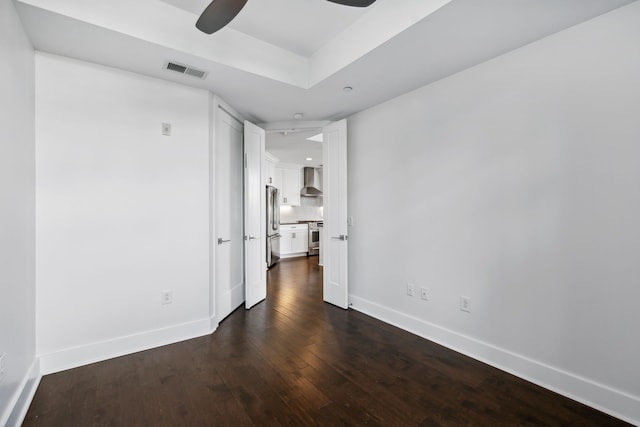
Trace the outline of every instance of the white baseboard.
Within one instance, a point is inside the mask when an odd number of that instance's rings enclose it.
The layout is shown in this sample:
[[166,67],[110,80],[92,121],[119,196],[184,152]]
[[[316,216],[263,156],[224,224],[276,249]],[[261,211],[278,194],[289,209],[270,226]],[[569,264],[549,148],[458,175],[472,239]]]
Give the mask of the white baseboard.
[[299,253],[294,253],[283,255],[280,256],[281,259],[285,259],[302,257],[306,257],[308,256],[307,252],[303,252]]
[[241,305],[245,303],[245,287],[244,282],[235,286],[219,297],[218,305],[217,322],[219,323],[232,313]]
[[384,322],[400,328],[519,377],[635,425],[640,425],[640,398],[585,378],[570,373],[476,339],[436,325],[356,296],[350,295],[349,300],[352,308]]
[[216,316],[210,316],[208,320],[209,320],[209,327],[210,333],[212,333],[216,331],[219,325],[219,322]]
[[20,384],[9,404],[8,409],[0,420],[0,425],[8,427],[17,427],[21,425],[26,415],[34,396],[41,379],[39,360],[36,357]]
[[210,334],[213,332],[212,326],[214,323],[213,319],[206,318],[201,320],[172,326],[94,343],[40,355],[40,368],[43,375],[61,371],[125,355]]
[[231,307],[230,314],[241,305],[245,303],[245,288],[244,284],[239,286],[234,287],[231,291]]

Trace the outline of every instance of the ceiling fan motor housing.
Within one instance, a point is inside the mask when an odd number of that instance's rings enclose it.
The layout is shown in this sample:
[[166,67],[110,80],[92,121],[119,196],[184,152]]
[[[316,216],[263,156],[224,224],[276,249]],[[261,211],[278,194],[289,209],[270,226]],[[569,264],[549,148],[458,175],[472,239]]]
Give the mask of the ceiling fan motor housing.
[[328,0],[328,1],[339,4],[348,6],[359,7],[367,7],[374,3],[377,0]]

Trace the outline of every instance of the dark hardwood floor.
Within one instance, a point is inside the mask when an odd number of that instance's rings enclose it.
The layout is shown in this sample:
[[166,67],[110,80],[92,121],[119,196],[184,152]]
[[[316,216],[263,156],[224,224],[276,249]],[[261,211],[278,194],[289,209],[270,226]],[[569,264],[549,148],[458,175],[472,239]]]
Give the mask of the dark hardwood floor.
[[321,272],[315,257],[284,261],[269,271],[268,299],[249,311],[238,309],[221,323],[218,330],[212,335],[82,367],[44,377],[25,420],[24,426],[357,426],[619,426],[628,424],[474,360],[352,310],[344,311],[322,302]]

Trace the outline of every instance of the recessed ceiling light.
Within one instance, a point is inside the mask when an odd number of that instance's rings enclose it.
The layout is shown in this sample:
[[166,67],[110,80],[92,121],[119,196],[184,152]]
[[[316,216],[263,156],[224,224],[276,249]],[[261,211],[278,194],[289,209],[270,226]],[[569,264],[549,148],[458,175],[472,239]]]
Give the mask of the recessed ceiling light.
[[323,142],[323,133],[319,133],[319,134],[312,136],[308,138],[307,139],[307,140],[317,142]]
[[303,117],[303,113],[295,113],[293,117],[295,118],[293,119],[301,119]]
[[314,159],[310,157],[308,157],[307,156],[306,161],[311,161]]
[[343,92],[347,92],[346,93],[353,91],[353,87],[349,86],[345,86],[344,88],[343,86]]

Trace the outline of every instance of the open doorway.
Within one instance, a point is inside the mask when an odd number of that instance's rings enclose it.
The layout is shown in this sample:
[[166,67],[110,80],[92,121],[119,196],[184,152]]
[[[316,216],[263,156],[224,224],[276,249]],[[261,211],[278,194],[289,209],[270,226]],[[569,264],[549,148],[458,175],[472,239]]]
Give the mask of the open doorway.
[[[323,273],[323,300],[344,309],[348,308],[347,269],[348,255],[346,177],[346,120],[310,128],[290,130],[284,129],[262,128],[246,121],[240,122],[238,115],[215,96],[213,100],[214,128],[211,151],[213,170],[212,178],[211,267],[211,301],[210,306],[212,329],[244,301],[247,310],[267,298],[266,272],[267,268],[267,190],[269,186],[278,188],[283,192],[278,196],[278,225],[290,226],[293,230],[278,230],[281,238],[283,234],[290,239],[283,248],[278,248],[278,256],[312,258]],[[244,226],[241,234],[233,225],[232,219],[244,217]],[[231,256],[234,240],[245,250],[240,256]],[[239,183],[238,173],[243,170],[242,190],[232,191],[233,183]],[[243,286],[231,279],[235,270],[242,271]],[[244,194],[244,199],[240,198],[234,202],[224,195],[229,193]],[[235,179],[230,179],[224,165],[229,165]],[[267,132],[269,136],[269,160],[266,147]],[[230,204],[235,206],[235,212],[227,212]],[[317,243],[317,247],[310,250],[310,244]],[[244,152],[238,161],[241,145]],[[286,211],[281,211],[280,202]],[[239,138],[242,128],[244,136]],[[226,218],[231,221],[219,221]]]
[[[322,263],[323,275],[323,300],[344,309],[348,309],[348,240],[347,193],[347,120],[324,124],[316,129],[299,126],[291,130],[284,128],[267,128],[270,154],[295,162],[290,169],[277,167],[278,163],[271,164],[271,176],[269,164],[265,160],[265,185],[274,183],[281,186],[282,192],[279,197],[283,206],[291,206],[290,211],[280,209],[281,237],[280,256],[289,254],[296,256],[310,256],[308,244],[313,241],[313,231],[309,231],[309,221],[316,222],[319,247],[317,251],[318,263]],[[322,162],[316,161],[317,167],[305,168],[322,152]],[[291,240],[283,239],[283,231],[292,232]],[[283,230],[282,225],[292,227],[293,230]],[[286,141],[297,141],[297,145],[287,144]],[[315,154],[308,154],[311,149],[315,150]]]
[[267,213],[268,234],[267,239],[267,263],[269,268],[273,268],[282,260],[304,257],[308,257],[312,263],[322,265],[322,259],[323,197],[323,141],[322,127],[298,129],[276,129],[267,131],[266,139],[265,180],[269,197]]

